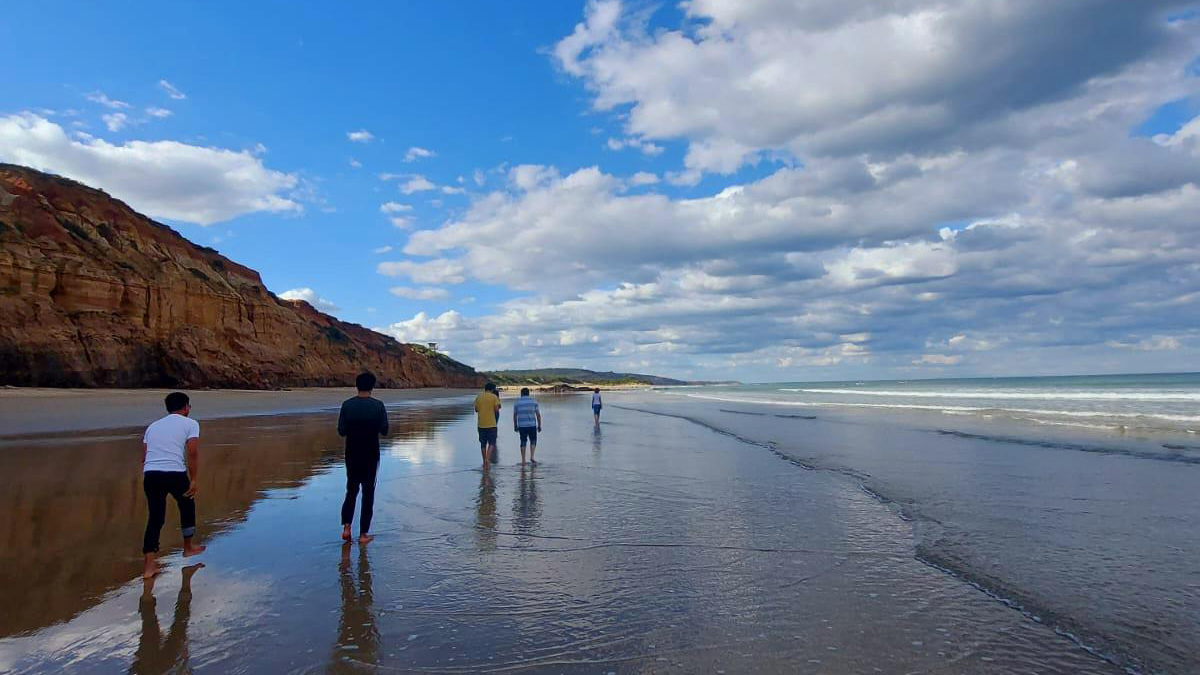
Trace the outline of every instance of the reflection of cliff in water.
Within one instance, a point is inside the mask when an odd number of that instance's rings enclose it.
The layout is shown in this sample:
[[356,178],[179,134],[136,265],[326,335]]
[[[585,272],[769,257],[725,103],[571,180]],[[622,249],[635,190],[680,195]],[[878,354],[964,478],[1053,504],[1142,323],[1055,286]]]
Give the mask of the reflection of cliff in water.
[[[0,607],[0,637],[29,632],[68,620],[97,603],[106,594],[140,574],[140,543],[147,514],[141,482],[141,429],[123,431],[0,440]],[[315,474],[342,461],[342,444],[335,432],[333,415],[327,413],[211,420],[202,422],[198,523],[203,543],[244,520],[252,505],[270,490],[300,486]],[[454,407],[406,407],[391,412],[392,441],[430,434],[462,413]],[[164,555],[181,546],[176,506],[168,499],[168,515],[162,538]]]

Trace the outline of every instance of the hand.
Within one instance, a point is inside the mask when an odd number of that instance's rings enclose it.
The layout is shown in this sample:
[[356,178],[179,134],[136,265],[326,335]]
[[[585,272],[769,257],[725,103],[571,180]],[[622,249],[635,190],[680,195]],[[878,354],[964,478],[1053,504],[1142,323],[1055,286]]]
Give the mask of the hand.
[[189,489],[184,493],[185,496],[190,498],[194,497],[197,492],[198,487],[196,481],[192,480],[189,485]]
[[537,432],[540,433],[542,432],[542,430],[541,426],[538,426],[537,428]]

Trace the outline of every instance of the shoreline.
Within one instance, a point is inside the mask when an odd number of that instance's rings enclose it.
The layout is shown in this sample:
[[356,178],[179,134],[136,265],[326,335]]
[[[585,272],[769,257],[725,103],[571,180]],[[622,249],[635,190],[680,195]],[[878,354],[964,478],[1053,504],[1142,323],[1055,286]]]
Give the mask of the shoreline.
[[[0,438],[9,437],[143,426],[165,414],[162,399],[174,389],[92,389],[2,388],[0,392]],[[192,417],[200,421],[221,418],[311,412],[333,409],[355,394],[354,387],[314,388],[280,390],[184,390],[192,400]],[[372,394],[387,405],[409,401],[451,398],[473,394],[475,389],[433,388],[378,389]]]

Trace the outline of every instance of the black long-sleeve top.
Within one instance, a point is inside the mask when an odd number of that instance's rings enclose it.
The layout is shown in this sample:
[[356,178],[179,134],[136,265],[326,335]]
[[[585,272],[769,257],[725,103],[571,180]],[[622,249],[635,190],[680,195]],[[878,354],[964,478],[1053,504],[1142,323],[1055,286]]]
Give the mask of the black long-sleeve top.
[[373,398],[356,396],[343,402],[339,416],[337,428],[339,435],[346,438],[346,452],[348,457],[354,455],[378,455],[380,451],[379,438],[388,434],[388,421],[385,406],[381,401]]

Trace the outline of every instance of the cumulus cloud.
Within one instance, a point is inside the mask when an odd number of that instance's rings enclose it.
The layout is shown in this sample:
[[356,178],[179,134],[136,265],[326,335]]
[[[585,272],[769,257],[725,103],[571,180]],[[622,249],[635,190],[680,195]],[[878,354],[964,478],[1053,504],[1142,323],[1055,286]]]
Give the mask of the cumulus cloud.
[[[665,374],[779,377],[778,369],[807,369],[813,377],[837,373],[992,373],[1169,370],[1200,354],[1200,337],[1189,318],[1200,313],[1200,169],[1200,117],[1150,139],[1130,134],[1163,103],[1197,94],[1196,80],[1188,75],[1197,40],[1197,19],[1165,15],[1174,2],[1012,3],[945,3],[928,0],[784,3],[689,0],[677,25],[647,21],[643,5],[629,11],[618,1],[591,2],[581,23],[552,48],[555,64],[590,91],[594,108],[625,126],[609,147],[677,141],[687,148],[678,170],[622,178],[598,168],[528,164],[503,168],[466,210],[435,228],[413,233],[402,251],[414,259],[380,265],[379,272],[434,286],[474,280],[520,293],[485,316],[418,315],[385,328],[397,336],[437,339],[481,367],[581,362],[624,370],[644,364]],[[706,175],[732,175],[753,162],[761,165],[751,179],[712,178],[722,186],[686,199],[657,191],[658,181],[697,186]]]
[[436,156],[435,152],[421,147],[413,146],[408,149],[404,157],[404,162],[412,162],[419,159],[428,158]]
[[398,286],[389,288],[389,292],[396,296],[416,300],[428,301],[429,300],[443,300],[449,297],[450,293],[446,289],[433,287],[409,287]]
[[95,92],[85,95],[88,100],[96,103],[108,108],[116,110],[130,108],[129,104],[123,101],[112,99],[102,92]]
[[268,169],[252,152],[199,146],[173,141],[130,141],[119,145],[94,137],[73,139],[57,124],[30,112],[0,118],[0,160],[20,164],[66,176],[105,190],[142,212],[152,216],[206,225],[254,212],[298,212],[302,206],[290,195],[300,182],[296,175]]
[[413,210],[412,206],[392,201],[388,201],[380,206],[380,212],[386,214],[392,214],[408,212]]
[[361,130],[347,132],[346,135],[351,142],[368,143],[374,139],[374,135],[370,132],[364,129],[359,129]]
[[400,185],[399,189],[403,194],[410,195],[419,192],[428,191],[437,189],[437,185],[427,179],[423,176],[415,175],[410,177]]
[[186,99],[188,97],[171,83],[164,79],[160,79],[158,85],[171,99],[180,100]]
[[335,312],[340,309],[332,302],[319,296],[313,289],[306,287],[302,287],[289,290],[279,294],[279,297],[285,300],[303,300],[319,310],[327,312]]
[[129,122],[128,116],[124,113],[112,113],[108,114],[102,115],[102,119],[109,131],[115,132],[125,127]]

